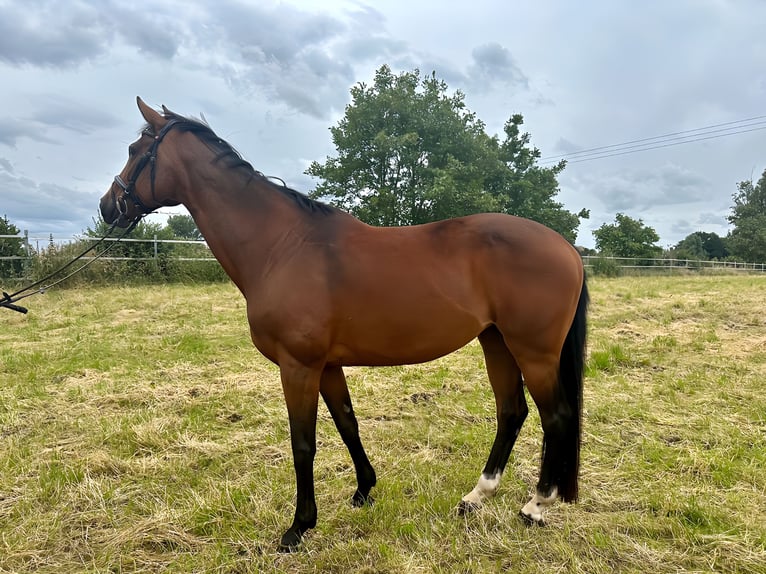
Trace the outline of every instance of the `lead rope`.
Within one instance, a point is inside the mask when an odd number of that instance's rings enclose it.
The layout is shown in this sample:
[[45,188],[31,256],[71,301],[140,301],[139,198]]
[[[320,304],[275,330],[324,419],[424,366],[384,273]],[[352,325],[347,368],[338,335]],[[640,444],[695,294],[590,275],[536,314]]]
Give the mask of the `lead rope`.
[[0,307],[5,307],[24,314],[28,312],[27,308],[14,304],[17,302],[33,295],[41,294],[65,281],[81,271],[106,254],[135,228],[142,217],[138,217],[132,221],[128,228],[112,243],[84,264],[60,279],[41,287],[46,282],[70,267],[79,260],[92,251],[107,239],[115,228],[117,222],[113,223],[104,236],[69,262],[41,279],[11,294],[3,291],[0,300]]

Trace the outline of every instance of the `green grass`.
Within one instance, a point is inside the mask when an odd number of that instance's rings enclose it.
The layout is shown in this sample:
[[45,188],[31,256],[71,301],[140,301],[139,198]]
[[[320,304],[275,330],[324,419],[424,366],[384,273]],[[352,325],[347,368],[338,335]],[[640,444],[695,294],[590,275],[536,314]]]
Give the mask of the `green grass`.
[[374,506],[355,510],[348,502],[355,486],[352,464],[325,408],[321,405],[315,471],[320,524],[306,538],[302,553],[284,556],[275,551],[279,536],[293,518],[294,480],[286,414],[277,371],[251,347],[242,297],[230,285],[109,288],[57,291],[29,300],[29,315],[0,312],[0,572],[368,572],[503,572],[766,572],[766,277],[705,276],[593,278],[585,405],[580,504],[554,506],[548,515],[549,528],[525,528],[517,516],[537,480],[541,431],[533,406],[496,497],[474,516],[458,517],[454,506],[475,484],[494,436],[494,405],[477,343],[428,365],[346,370],[362,437],[379,477]]

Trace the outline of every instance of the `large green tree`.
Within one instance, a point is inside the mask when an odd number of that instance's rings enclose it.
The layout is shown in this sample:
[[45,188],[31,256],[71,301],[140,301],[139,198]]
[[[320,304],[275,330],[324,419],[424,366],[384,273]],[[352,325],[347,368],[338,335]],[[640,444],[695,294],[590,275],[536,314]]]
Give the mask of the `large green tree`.
[[658,246],[659,236],[653,228],[645,225],[641,219],[636,220],[622,213],[617,213],[613,224],[604,224],[593,232],[596,247],[600,253],[607,256],[650,259],[662,255],[662,248]]
[[753,262],[766,262],[766,169],[756,184],[751,181],[743,181],[738,184],[738,191],[733,195],[734,202],[731,215],[728,216],[728,220],[734,227],[727,237],[728,245],[732,255],[738,259]]
[[417,70],[396,75],[386,65],[377,70],[372,86],[361,83],[351,88],[351,101],[339,123],[330,129],[337,156],[327,158],[324,163],[312,162],[306,173],[320,180],[311,197],[324,199],[374,225],[410,225],[485,211],[499,211],[531,218],[546,224],[574,242],[580,218],[588,215],[586,210],[574,215],[554,200],[559,191],[556,177],[564,167],[564,162],[549,168],[537,166],[540,151],[529,146],[529,135],[521,132],[522,115],[513,115],[505,125],[503,141],[486,133],[485,124],[466,108],[463,94],[459,91],[449,95],[447,84],[433,74],[422,78]]

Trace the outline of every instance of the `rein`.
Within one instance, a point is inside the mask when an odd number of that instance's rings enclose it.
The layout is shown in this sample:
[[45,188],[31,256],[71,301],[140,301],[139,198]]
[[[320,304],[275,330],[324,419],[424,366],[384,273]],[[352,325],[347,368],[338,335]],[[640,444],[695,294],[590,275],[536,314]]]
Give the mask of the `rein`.
[[25,314],[29,309],[14,303],[31,296],[41,294],[65,281],[84,269],[100,258],[107,254],[117,243],[135,229],[141,218],[141,216],[132,221],[129,227],[111,244],[98,253],[91,259],[73,271],[61,278],[51,283],[43,285],[48,281],[70,267],[105,241],[116,227],[116,222],[112,224],[103,237],[63,266],[37,281],[11,294],[3,291],[0,300],[0,306]]
[[39,280],[11,294],[3,291],[0,300],[0,306],[25,314],[28,309],[15,303],[30,296],[43,293],[47,290],[63,282],[87,267],[110,251],[114,245],[130,233],[144,216],[155,210],[147,207],[137,194],[135,190],[136,181],[146,166],[150,166],[151,197],[155,200],[155,176],[157,149],[167,133],[176,125],[182,122],[177,119],[171,119],[163,127],[158,134],[154,136],[154,141],[145,154],[139,159],[130,176],[127,183],[118,175],[114,177],[114,182],[123,192],[122,197],[115,197],[115,204],[120,214],[124,216],[128,212],[127,198],[141,211],[140,215],[134,218],[124,232],[111,244],[90,260],[65,276],[49,284],[39,287],[46,282],[67,269],[94,249],[108,238],[118,223],[113,223],[104,236],[93,245],[81,253],[72,260],[60,268]]
[[[115,176],[114,183],[122,191],[122,195],[114,197],[115,204],[119,213],[124,216],[128,213],[127,199],[131,201],[141,214],[134,218],[124,232],[114,242],[78,268],[59,279],[51,283],[41,286],[70,267],[79,260],[92,251],[109,237],[116,226],[118,222],[113,223],[104,236],[69,262],[41,279],[11,294],[1,291],[0,306],[25,314],[29,312],[27,308],[14,304],[19,301],[36,294],[41,294],[65,281],[84,269],[109,252],[113,246],[130,233],[144,216],[154,211],[155,208],[149,208],[138,196],[135,189],[137,179],[148,164],[150,173],[151,197],[156,203],[155,192],[155,176],[157,152],[159,145],[170,130],[175,126],[184,122],[178,119],[174,118],[168,121],[154,138],[152,145],[139,159],[126,183],[120,175]],[[281,178],[273,176],[266,176],[257,171],[255,172],[268,180],[279,182],[283,187],[287,187],[285,182]]]

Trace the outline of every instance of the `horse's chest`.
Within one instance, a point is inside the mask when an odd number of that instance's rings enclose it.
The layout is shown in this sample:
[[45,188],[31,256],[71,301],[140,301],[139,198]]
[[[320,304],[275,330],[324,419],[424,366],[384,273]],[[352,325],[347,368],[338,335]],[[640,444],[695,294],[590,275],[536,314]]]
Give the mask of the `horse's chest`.
[[289,308],[280,305],[267,309],[248,310],[248,319],[253,343],[260,352],[274,362],[279,363],[282,356],[286,354],[305,364],[310,364],[326,356],[331,339],[328,321],[320,314],[299,306]]

